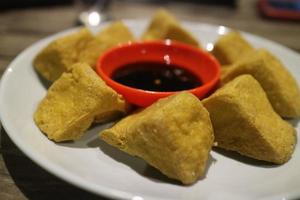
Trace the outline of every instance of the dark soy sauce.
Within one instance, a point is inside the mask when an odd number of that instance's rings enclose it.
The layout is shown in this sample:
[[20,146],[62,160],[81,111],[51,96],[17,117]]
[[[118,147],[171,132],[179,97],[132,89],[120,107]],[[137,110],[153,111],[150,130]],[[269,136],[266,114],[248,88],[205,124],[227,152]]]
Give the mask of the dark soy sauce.
[[138,62],[125,65],[116,70],[112,75],[112,79],[124,85],[135,88],[152,91],[159,91],[163,92],[172,91],[178,91],[191,89],[202,85],[202,82],[195,75],[179,66],[175,65],[156,62]]

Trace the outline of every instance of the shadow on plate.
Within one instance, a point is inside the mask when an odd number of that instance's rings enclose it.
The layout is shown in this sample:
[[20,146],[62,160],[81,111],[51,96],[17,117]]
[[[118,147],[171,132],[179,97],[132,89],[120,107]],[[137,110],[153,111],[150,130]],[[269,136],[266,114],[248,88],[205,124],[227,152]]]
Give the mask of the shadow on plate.
[[[34,163],[17,148],[10,139],[3,129],[0,134],[2,135],[1,142],[1,154],[0,154],[3,158],[3,169],[0,168],[2,174],[0,174],[1,181],[3,186],[8,189],[7,194],[13,194],[10,199],[24,199],[24,196],[31,200],[42,200],[65,199],[78,199],[101,200],[105,200],[108,198],[101,197],[87,192],[69,184],[63,181],[51,174],[46,171]],[[9,182],[11,178],[16,186],[13,186],[13,183]],[[2,161],[0,160],[0,166]]]
[[[86,145],[89,147],[93,148],[97,148],[97,147],[104,153],[116,161],[124,164],[128,166],[136,172],[141,175],[155,182],[166,183],[183,186],[179,181],[169,178],[160,172],[160,171],[149,165],[143,160],[139,158],[134,156],[130,156],[130,155],[106,143],[98,138],[93,140],[92,140]],[[215,159],[211,156],[210,156],[208,164],[204,176],[199,179],[203,179],[205,178],[211,164],[215,162]]]
[[[163,183],[167,183],[184,186],[182,183],[176,180],[169,178],[153,167],[149,165],[143,160],[137,157],[128,154],[106,143],[99,138],[99,133],[103,130],[112,126],[114,122],[106,124],[100,125],[95,125],[90,128],[84,136],[77,141],[72,141],[68,142],[58,143],[56,144],[58,145],[71,148],[99,148],[99,150],[107,155],[116,161],[124,164],[128,166],[136,172],[141,175],[145,177],[150,179],[151,181]],[[207,167],[204,174],[200,179],[200,180],[205,178],[211,164],[213,164],[216,160],[210,155],[208,162]]]
[[162,182],[174,184],[179,185],[181,185],[181,183],[177,181],[170,179],[164,175],[154,168],[150,166],[144,161],[138,157],[132,156],[106,143],[98,138],[89,142],[88,145],[90,147],[98,147],[100,151],[101,151],[116,161],[124,164],[128,166],[136,172],[141,175],[148,178],[153,181],[158,182]]
[[300,118],[297,118],[293,119],[285,119],[286,121],[290,123],[293,127],[297,127],[300,120]]
[[[71,141],[56,143],[57,145],[62,146],[73,148],[87,148],[92,147],[88,145],[90,142],[100,140],[99,135],[99,133],[103,130],[111,127],[114,123],[113,121],[112,123],[108,123],[100,125],[98,124],[93,124],[88,130],[79,140],[75,141]],[[98,146],[93,146],[93,147],[97,147]]]
[[[189,185],[184,185],[180,182],[176,180],[172,179],[169,178],[160,172],[160,171],[149,165],[148,164],[146,168],[144,171],[141,175],[142,175],[152,180],[153,181],[157,182],[161,182],[168,183],[185,187],[189,187]],[[197,181],[200,181],[205,179],[209,169],[210,169],[210,167],[215,161],[215,160],[210,154],[209,159],[203,176],[198,179]],[[197,183],[196,181],[195,184]]]
[[213,151],[226,157],[230,159],[232,159],[245,164],[250,165],[257,167],[266,168],[273,168],[281,166],[281,165],[272,164],[272,163],[264,161],[260,161],[260,160],[253,159],[249,157],[244,156],[236,152],[226,150],[219,148],[215,147],[214,146]]
[[43,77],[41,76],[39,72],[37,72],[37,70],[33,67],[34,70],[36,75],[38,78],[40,82],[47,91],[50,86],[51,86],[52,82],[51,82],[47,80]]

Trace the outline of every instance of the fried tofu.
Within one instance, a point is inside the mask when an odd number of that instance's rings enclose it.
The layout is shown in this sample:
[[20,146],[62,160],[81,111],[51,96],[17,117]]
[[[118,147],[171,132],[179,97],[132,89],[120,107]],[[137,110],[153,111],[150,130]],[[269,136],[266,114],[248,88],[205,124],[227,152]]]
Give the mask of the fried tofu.
[[229,68],[223,76],[221,80],[222,84],[226,83],[230,81],[236,77],[242,74],[251,74],[260,84],[265,91],[274,109],[280,116],[292,118],[300,116],[300,92],[299,87],[296,81],[288,71],[279,60],[268,51],[263,49],[259,49],[250,53],[246,57],[241,59]]
[[191,184],[204,174],[206,167],[209,154],[214,141],[213,131],[209,115],[198,98],[191,94],[186,92],[182,92],[160,100],[140,112],[130,115],[120,121],[111,128],[103,131],[100,136],[104,141],[134,156],[140,157],[169,177],[180,181],[185,184]]
[[174,40],[198,47],[199,43],[195,37],[189,32],[183,28],[177,20],[168,12],[166,10],[160,9],[153,17],[146,31],[143,33],[142,38],[144,40],[160,40],[169,39]]
[[295,147],[296,139],[296,132],[294,128],[280,117],[273,109],[268,99],[266,94],[258,82],[250,75],[241,75],[236,78],[218,90],[208,98],[203,100],[203,104],[208,111],[210,115],[214,130],[215,140],[219,147],[229,150],[234,151],[246,156],[256,159],[270,162],[280,164],[287,162],[290,159]]
[[106,50],[118,44],[134,40],[133,36],[125,25],[121,22],[115,22],[110,25],[103,30],[95,36],[90,33],[86,28],[81,29],[77,32],[63,37],[53,41],[45,48],[38,54],[34,60],[33,64],[35,68],[40,75],[46,79],[52,82],[59,78],[63,72],[69,72],[74,63],[80,62],[84,62],[88,64],[93,67],[95,67],[97,58]]
[[250,52],[254,50],[254,49],[251,44],[246,41],[239,32],[233,31],[232,31],[220,37],[218,41],[215,44],[212,53],[218,60],[222,65],[226,65],[234,63],[234,62],[248,54]]
[[34,121],[41,131],[46,134],[48,138],[58,142],[70,140],[75,140],[81,137],[86,129],[87,130],[96,117],[98,121],[111,119],[111,118],[127,111],[127,105],[123,98],[112,89],[105,84],[104,82],[91,67],[84,63],[78,63],[73,66],[70,72],[63,73],[61,77],[52,84],[47,93],[47,94],[39,104],[34,114]]

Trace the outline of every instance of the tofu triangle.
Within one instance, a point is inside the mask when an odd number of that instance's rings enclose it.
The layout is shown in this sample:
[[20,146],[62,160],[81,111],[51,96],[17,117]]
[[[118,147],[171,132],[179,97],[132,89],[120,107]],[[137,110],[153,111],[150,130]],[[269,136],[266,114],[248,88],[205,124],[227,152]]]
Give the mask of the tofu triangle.
[[236,78],[218,90],[212,95],[202,102],[209,112],[214,129],[215,139],[219,147],[229,150],[237,152],[241,154],[255,159],[267,161],[274,163],[281,164],[287,162],[293,153],[296,141],[296,133],[294,128],[280,117],[273,109],[268,99],[266,94],[258,82],[250,75],[241,75]]
[[274,109],[280,116],[285,117],[289,117],[291,118],[300,116],[300,90],[298,85],[296,81],[290,73],[276,57],[271,54],[268,50],[262,49],[258,49],[247,54],[247,56],[240,59],[238,61],[228,68],[222,77],[222,83],[224,84],[230,81],[236,77],[243,74],[249,74],[253,76],[260,84],[266,93],[269,100]]
[[103,131],[100,136],[104,141],[132,155],[143,158],[145,161],[159,170],[164,174],[171,178],[179,180],[185,184],[191,184],[204,174],[206,167],[208,158],[213,142],[213,132],[208,113],[198,98],[189,93],[183,92],[158,101],[149,107],[137,113],[128,116],[120,121],[111,128]]
[[108,86],[105,83],[90,66],[84,63],[78,63],[72,66],[72,70],[69,72],[63,73],[61,77],[54,82],[49,89],[46,95],[39,104],[34,114],[34,120],[39,129],[51,139],[57,142],[69,140],[75,140],[81,137],[89,127],[93,121],[101,122],[113,119],[127,112],[128,105],[121,95],[118,94]]

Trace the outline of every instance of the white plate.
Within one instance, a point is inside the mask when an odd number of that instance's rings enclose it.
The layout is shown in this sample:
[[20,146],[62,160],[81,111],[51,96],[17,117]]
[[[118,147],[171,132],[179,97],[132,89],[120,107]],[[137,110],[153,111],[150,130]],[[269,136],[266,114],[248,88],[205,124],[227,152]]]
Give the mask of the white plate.
[[[300,198],[300,145],[298,144],[291,160],[286,164],[279,166],[267,166],[260,163],[255,163],[243,158],[213,151],[211,155],[211,163],[205,178],[190,186],[184,186],[167,180],[159,173],[146,165],[142,160],[129,156],[99,140],[97,134],[101,129],[110,125],[92,127],[82,139],[74,143],[68,143],[56,144],[46,138],[34,124],[32,117],[38,103],[46,93],[46,89],[33,68],[32,61],[36,54],[52,40],[65,34],[70,33],[73,29],[49,37],[34,44],[22,52],[9,66],[2,78],[0,89],[0,100],[1,120],[5,129],[10,137],[23,152],[40,166],[59,177],[75,185],[92,192],[114,198],[131,199],[137,200],[146,199],[215,199],[271,199]],[[245,37],[255,46],[267,48],[281,59],[299,83],[300,79],[300,55],[278,44],[244,32]],[[219,36],[229,30],[225,27],[196,23],[184,23],[185,27],[192,31],[201,42],[204,47],[209,47]],[[139,21],[129,20],[125,22],[136,35],[140,35],[146,25],[146,21]],[[296,119],[295,124],[298,134],[300,130]]]

